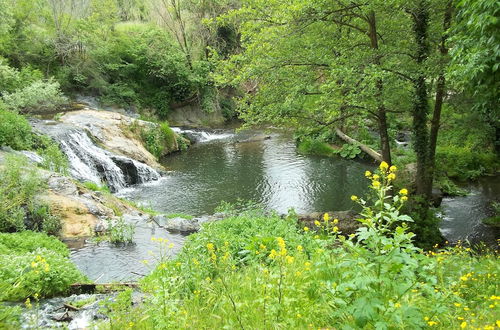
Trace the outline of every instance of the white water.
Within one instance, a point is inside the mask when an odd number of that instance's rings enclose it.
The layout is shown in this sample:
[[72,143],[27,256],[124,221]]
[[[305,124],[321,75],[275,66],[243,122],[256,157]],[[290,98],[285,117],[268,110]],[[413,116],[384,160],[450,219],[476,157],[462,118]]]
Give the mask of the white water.
[[67,155],[70,165],[70,171],[72,176],[81,181],[89,181],[97,184],[106,183],[114,192],[132,184],[145,183],[154,180],[158,180],[161,176],[157,171],[147,165],[124,156],[120,156],[107,151],[94,144],[84,131],[74,130],[66,134],[57,137],[60,143],[62,151]]
[[234,136],[234,134],[225,132],[226,133],[215,132],[211,132],[198,130],[184,129],[177,127],[172,127],[173,131],[178,134],[184,134],[190,138],[190,139],[200,143],[212,141],[217,140],[226,139]]

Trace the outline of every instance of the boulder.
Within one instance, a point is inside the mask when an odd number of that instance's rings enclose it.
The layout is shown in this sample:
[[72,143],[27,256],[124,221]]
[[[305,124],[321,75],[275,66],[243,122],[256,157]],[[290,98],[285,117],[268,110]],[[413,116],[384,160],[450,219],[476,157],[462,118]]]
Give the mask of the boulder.
[[86,130],[90,134],[94,141],[107,150],[119,155],[125,156],[146,164],[156,169],[163,169],[154,156],[144,147],[140,137],[133,133],[128,128],[133,125],[138,125],[144,127],[149,127],[156,124],[136,119],[115,112],[91,110],[79,110],[65,113],[60,119],[61,122]]

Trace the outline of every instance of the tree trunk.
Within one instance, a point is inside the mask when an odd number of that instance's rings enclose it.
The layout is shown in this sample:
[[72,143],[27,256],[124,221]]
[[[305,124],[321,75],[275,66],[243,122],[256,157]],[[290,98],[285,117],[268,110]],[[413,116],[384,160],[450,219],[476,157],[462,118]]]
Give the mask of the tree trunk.
[[[391,160],[390,141],[388,133],[388,128],[387,121],[386,110],[385,106],[383,102],[383,83],[382,79],[378,79],[376,83],[377,91],[375,96],[376,96],[378,104],[377,109],[377,114],[379,133],[382,156],[383,160],[390,165],[392,163]],[[375,55],[374,62],[376,65],[380,65],[380,60],[378,52],[377,54],[378,46],[378,37],[376,27],[376,19],[375,12],[371,11],[367,17],[367,20],[369,28],[368,33],[370,40],[371,47],[374,51]]]
[[[422,67],[414,82],[415,98],[412,111],[413,119],[414,147],[417,158],[417,172],[416,191],[417,195],[421,195],[426,197],[427,185],[429,181],[428,177],[429,173],[427,170],[429,138],[428,136],[427,119],[429,110],[427,86],[425,73]],[[428,23],[429,17],[427,0],[419,0],[412,16],[413,18],[413,27],[417,46],[416,49],[416,61],[420,68],[428,57],[429,52],[428,37]]]
[[[432,198],[432,190],[435,168],[435,158],[438,134],[440,124],[440,120],[443,102],[446,91],[446,81],[444,75],[444,70],[442,67],[438,79],[436,89],[436,93],[433,117],[431,123],[431,127],[429,140],[428,163],[428,181],[426,184],[426,190],[425,192],[428,199]],[[443,35],[441,39],[439,50],[443,59],[447,56],[448,50],[446,43],[448,37],[447,32],[450,27],[451,23],[453,7],[451,1],[447,1],[446,9],[443,20]]]
[[357,146],[363,151],[376,161],[378,162],[382,162],[383,158],[381,154],[370,148],[369,146],[365,145],[343,133],[339,128],[335,128],[336,135],[340,137],[340,138],[348,143],[352,144]]

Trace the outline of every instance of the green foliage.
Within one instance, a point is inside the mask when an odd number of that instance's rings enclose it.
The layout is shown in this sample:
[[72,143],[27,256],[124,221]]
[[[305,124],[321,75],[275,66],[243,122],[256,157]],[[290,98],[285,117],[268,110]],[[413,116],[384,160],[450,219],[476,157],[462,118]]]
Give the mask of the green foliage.
[[97,191],[106,193],[110,193],[110,190],[108,186],[104,184],[103,185],[99,185],[93,182],[87,181],[82,184],[87,188],[93,191]]
[[468,147],[463,147],[447,146],[445,147],[438,147],[436,157],[436,165],[439,171],[443,172],[449,177],[461,180],[475,179],[482,175],[494,173],[497,171],[499,165],[498,156],[493,153],[485,151],[475,150]]
[[43,135],[34,135],[34,148],[36,151],[43,159],[42,163],[39,165],[43,168],[47,170],[60,173],[64,175],[68,175],[69,164],[68,160],[66,156],[61,150],[58,144],[51,139],[47,136]]
[[35,204],[35,196],[40,192],[44,185],[44,181],[39,176],[36,169],[28,165],[24,157],[8,156],[0,172],[0,232],[5,232],[20,231],[25,229],[24,218],[30,210],[36,209]]
[[21,307],[17,306],[8,306],[2,303],[0,303],[0,324],[1,326],[6,328],[7,329],[18,329],[20,326]]
[[353,159],[357,157],[361,152],[361,150],[358,146],[351,144],[343,144],[342,148],[340,150],[336,150],[336,153],[340,155],[341,157],[349,159]]
[[47,297],[67,293],[72,283],[84,280],[83,276],[69,260],[69,251],[65,245],[56,239],[39,233],[25,232],[10,234],[0,234],[0,301],[9,300],[22,300],[28,297]]
[[[500,49],[498,45],[500,41],[500,35],[498,31],[500,27],[500,9],[496,0],[460,0],[455,2],[458,10],[452,38],[453,47],[451,47],[452,63],[449,69],[453,84],[462,91],[467,91],[473,100],[473,109],[481,113],[486,121],[498,131],[500,127],[500,116],[498,104],[500,97]],[[497,143],[499,143],[497,134]]]
[[167,154],[178,149],[177,141],[177,137],[175,133],[169,126],[167,122],[163,122],[152,127],[145,127],[141,128],[141,137],[145,145],[146,149],[158,159]]
[[107,237],[109,241],[116,244],[121,243],[133,243],[133,238],[135,231],[135,224],[127,223],[122,216],[117,219],[108,219]]
[[46,81],[36,81],[29,85],[21,89],[19,89],[11,93],[4,92],[2,96],[2,100],[7,109],[24,112],[41,111],[48,111],[53,110],[67,102],[67,99],[62,94],[60,90],[60,86],[58,82],[51,80]]
[[194,218],[194,216],[183,213],[172,213],[165,216],[168,218],[174,218],[179,217],[181,218],[190,220]]
[[320,141],[317,139],[305,137],[298,144],[297,148],[300,153],[325,156],[329,156],[334,155],[336,151],[329,145],[325,142]]
[[9,146],[16,150],[26,150],[31,148],[33,142],[32,137],[31,127],[27,120],[23,116],[11,111],[2,109],[0,105],[0,146]]
[[490,226],[496,227],[500,227],[500,216],[492,216],[494,217],[489,217],[482,220],[483,223]]
[[[284,219],[254,209],[218,222],[209,224],[200,232],[189,237],[182,251],[174,261],[161,257],[155,270],[143,280],[142,287],[148,294],[145,302],[138,308],[131,308],[130,294],[108,310],[109,320],[106,325],[117,328],[133,325],[139,328],[159,327],[164,328],[318,328],[424,328],[432,326],[442,329],[458,328],[473,324],[477,326],[495,326],[496,316],[497,285],[495,281],[499,268],[496,255],[488,251],[476,256],[469,248],[460,247],[425,253],[412,244],[413,233],[407,231],[407,222],[413,220],[399,211],[407,198],[405,189],[388,197],[393,172],[384,167],[378,177],[366,174],[372,180],[373,204],[353,196],[363,209],[361,221],[365,226],[349,238],[339,235],[338,230],[327,236],[320,236],[305,229],[297,230],[295,217],[290,216]],[[131,318],[130,313],[143,316]],[[158,240],[160,244],[166,244],[165,240]]]

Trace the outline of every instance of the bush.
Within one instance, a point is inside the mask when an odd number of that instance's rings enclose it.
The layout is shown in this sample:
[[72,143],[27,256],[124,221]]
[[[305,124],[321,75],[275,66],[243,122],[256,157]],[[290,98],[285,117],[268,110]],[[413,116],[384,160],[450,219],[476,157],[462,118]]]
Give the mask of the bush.
[[335,150],[331,146],[326,143],[313,138],[304,137],[299,143],[298,146],[298,151],[303,154],[308,154],[324,156],[330,156],[335,154]]
[[9,155],[0,171],[0,232],[18,232],[27,229],[42,231],[49,234],[57,235],[61,228],[61,219],[51,214],[50,206],[38,200],[37,195],[45,188],[45,182],[40,176],[36,168],[29,165],[24,157]]
[[68,257],[69,253],[67,247],[56,239],[39,233],[25,232],[10,234],[0,234],[0,301],[11,300],[22,300],[28,297],[50,297],[55,295],[68,293],[71,284],[85,279]]
[[436,163],[438,170],[446,174],[447,176],[461,180],[475,179],[480,176],[491,173],[494,173],[498,170],[499,166],[498,156],[494,153],[485,151],[483,152],[472,150],[468,147],[456,147],[449,146],[445,147],[439,147],[437,150],[436,159]]
[[64,175],[68,175],[69,163],[67,157],[61,150],[58,144],[51,139],[47,136],[43,135],[36,135],[34,138],[35,142],[34,144],[34,148],[39,155],[43,158],[43,162],[40,164],[42,168],[47,169],[47,170],[60,173]]
[[178,149],[177,139],[174,131],[169,127],[168,123],[164,122],[160,124],[153,127],[145,128],[141,128],[141,137],[147,150],[152,154],[158,159],[165,155]]
[[24,150],[31,149],[33,143],[31,126],[24,117],[14,112],[6,110],[0,108],[0,146],[8,146],[16,150]]
[[4,93],[2,97],[3,102],[7,108],[7,109],[24,112],[53,110],[59,106],[67,102],[67,99],[61,94],[59,83],[52,80],[44,81],[39,80],[21,89],[19,89],[11,93]]

